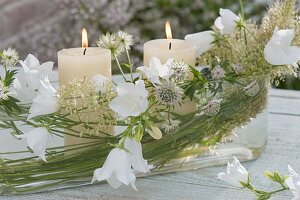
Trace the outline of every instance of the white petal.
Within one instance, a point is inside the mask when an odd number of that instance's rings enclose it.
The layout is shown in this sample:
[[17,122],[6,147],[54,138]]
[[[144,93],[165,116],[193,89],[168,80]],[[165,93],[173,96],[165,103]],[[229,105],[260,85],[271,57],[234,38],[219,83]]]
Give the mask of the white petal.
[[215,20],[215,24],[216,28],[220,30],[221,34],[230,34],[234,32],[237,26],[236,22],[239,20],[239,17],[231,11],[227,9],[222,9],[221,7],[220,12],[220,17],[219,17]]
[[148,100],[147,102],[146,98],[144,102],[138,102],[139,98],[138,96],[134,96],[128,95],[125,97],[119,96],[115,98],[109,103],[109,107],[114,111],[120,115],[125,117],[132,116],[137,116],[146,110],[148,105]]
[[125,140],[124,147],[130,152],[129,154],[129,158],[132,166],[135,170],[146,173],[147,172],[149,172],[148,162],[143,158],[142,150],[142,146],[140,142],[138,142],[135,140],[130,138],[126,138]]
[[94,174],[95,180],[100,181],[109,179],[112,174],[117,168],[118,164],[118,160],[123,158],[120,158],[119,153],[120,149],[119,148],[115,148],[111,150],[107,157],[105,163],[104,161],[103,167],[95,171],[94,170]]
[[97,177],[101,177],[100,176],[102,172],[102,168],[97,168],[99,169],[94,170],[93,177],[91,183],[93,183],[97,181],[102,181]]
[[158,67],[162,65],[162,64],[159,58],[155,57],[151,57],[153,58],[150,58],[149,63],[149,67],[151,71],[156,71]]
[[236,187],[243,187],[240,182],[247,183],[249,175],[247,171],[240,163],[238,159],[234,156],[234,160],[232,163],[228,162],[227,167],[227,172],[222,172],[218,174],[218,178],[226,182],[231,185],[235,186]]
[[46,62],[42,64],[36,68],[34,69],[38,70],[41,76],[40,78],[43,79],[47,76],[49,76],[53,68],[54,62],[50,61]]
[[33,99],[36,97],[37,93],[34,88],[28,87],[22,83],[22,81],[21,77],[16,77],[13,83],[13,84],[15,91],[17,99],[21,102],[26,104],[27,103],[32,103]]
[[282,47],[289,47],[291,44],[295,34],[293,29],[291,29],[279,30],[277,26],[274,31],[273,35],[270,41],[273,43]]
[[296,188],[294,184],[293,179],[292,177],[288,177],[285,181],[285,183],[291,190],[295,190]]
[[135,85],[132,83],[124,83],[120,84],[117,86],[117,90],[118,96],[113,99],[109,104],[109,107],[120,115],[124,117],[133,116],[137,116],[146,111],[146,110],[148,106],[148,102],[147,98],[148,94],[147,90],[145,88],[144,81],[140,80],[138,81],[137,81]]
[[126,185],[128,185],[131,183],[135,182],[136,177],[135,176],[132,172],[131,165],[129,159],[128,154],[125,150],[121,149],[117,149],[118,153],[117,154],[117,158],[115,161],[115,171],[117,179],[121,182]]
[[294,37],[294,30],[290,29],[283,30],[279,30],[277,26],[274,31],[273,35],[270,40],[267,44],[264,50],[265,58],[267,62],[273,65],[296,65],[300,58],[300,48],[295,46],[290,46]]
[[44,115],[53,113],[58,111],[59,110],[59,106],[55,93],[57,92],[56,91],[52,86],[49,81],[47,77],[44,81],[41,81],[41,86],[39,90],[38,94],[33,100],[33,102],[29,111],[30,115],[29,114],[28,119],[30,119],[36,116],[40,115]]
[[217,29],[222,30],[224,29],[224,27],[222,23],[222,19],[223,18],[219,17],[215,20],[214,24]]
[[40,65],[39,61],[34,55],[30,54],[28,54],[28,55],[24,61],[24,63],[27,67],[31,68],[32,67],[38,66]]
[[291,65],[297,64],[300,59],[300,48],[295,46],[290,46],[292,47],[287,48],[286,52],[288,56],[288,61],[289,61]]
[[107,179],[108,184],[114,189],[115,189],[119,188],[122,184],[118,179],[116,176],[115,172],[113,172],[111,176]]
[[148,92],[145,87],[144,81],[142,80],[138,80],[135,84],[136,91],[139,96],[147,98],[146,97],[148,96]]
[[45,154],[46,147],[48,143],[49,137],[49,133],[47,129],[43,127],[38,127],[40,128],[35,128],[27,133],[26,133],[20,137],[23,138],[25,138],[27,142],[28,147],[30,147],[36,155],[38,155],[42,160],[46,161]]
[[218,174],[218,178],[224,181],[233,186],[238,187],[242,187],[242,186],[239,182],[236,177],[235,177],[230,174],[226,174],[225,172],[222,172]]
[[155,71],[151,71],[149,67],[143,66],[139,67],[138,66],[137,70],[142,71],[145,76],[153,83],[160,83],[158,73]]
[[185,40],[196,48],[196,56],[198,57],[205,52],[211,49],[213,46],[212,42],[214,41],[214,35],[213,37],[214,32],[212,31],[205,31],[203,32],[202,32],[191,34],[185,36]]
[[98,74],[94,76],[91,81],[91,84],[94,86],[95,90],[97,93],[106,94],[108,90],[107,85],[110,81],[108,77],[103,76],[99,74]]
[[118,83],[117,90],[118,96],[122,96],[131,95],[135,89],[135,85],[132,83],[120,83],[119,85]]

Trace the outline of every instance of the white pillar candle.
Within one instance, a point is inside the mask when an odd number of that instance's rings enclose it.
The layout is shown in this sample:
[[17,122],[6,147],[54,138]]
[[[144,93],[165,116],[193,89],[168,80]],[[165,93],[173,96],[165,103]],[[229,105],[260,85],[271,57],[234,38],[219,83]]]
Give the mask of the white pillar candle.
[[[152,40],[145,43],[144,46],[144,65],[148,67],[149,61],[152,57],[156,57],[160,59],[162,63],[165,63],[168,59],[172,58],[178,61],[182,61],[187,64],[193,66],[195,66],[196,59],[195,54],[195,48],[189,44],[189,43],[184,40],[176,39],[168,40],[170,39],[155,39],[157,40]],[[170,42],[171,43],[171,47],[169,50]]]
[[[97,47],[89,47],[87,48],[76,48],[64,49],[58,52],[58,64],[59,78],[60,86],[68,84],[71,81],[75,79],[81,79],[85,78],[90,79],[97,74],[100,74],[109,78],[112,76],[111,71],[111,54],[109,50]],[[85,55],[83,54],[85,50]]]
[[[183,61],[184,63],[194,67],[196,61],[196,57],[195,53],[196,51],[194,47],[184,40],[176,39],[172,39],[172,36],[170,24],[167,21],[166,26],[166,31],[167,39],[158,39],[149,41],[144,44],[144,65],[149,67],[149,61],[152,57],[156,57],[160,59],[162,63],[165,63],[168,59],[172,58],[177,61]],[[197,110],[197,103],[191,102],[187,97],[181,106],[177,105],[174,110],[176,113],[184,115],[192,112]]]
[[[60,50],[58,53],[58,61],[59,81],[60,87],[67,84],[74,80],[81,80],[85,78],[89,80],[98,74],[111,78],[112,77],[111,66],[111,52],[106,49],[95,47],[88,47],[87,36],[86,32],[87,31],[83,30],[82,39],[82,48],[73,48]],[[65,145],[72,145],[90,142],[90,140],[71,136],[65,134]],[[79,127],[74,127],[78,132],[82,129]]]

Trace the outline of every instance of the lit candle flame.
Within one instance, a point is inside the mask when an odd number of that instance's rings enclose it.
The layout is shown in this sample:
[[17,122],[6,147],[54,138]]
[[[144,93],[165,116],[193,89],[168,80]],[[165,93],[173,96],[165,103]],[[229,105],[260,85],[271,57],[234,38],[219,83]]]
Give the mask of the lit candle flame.
[[170,23],[169,21],[166,21],[165,28],[167,39],[169,39],[171,42],[172,38],[172,33]]
[[87,32],[86,28],[83,28],[82,31],[82,48],[87,48],[88,46],[88,41]]

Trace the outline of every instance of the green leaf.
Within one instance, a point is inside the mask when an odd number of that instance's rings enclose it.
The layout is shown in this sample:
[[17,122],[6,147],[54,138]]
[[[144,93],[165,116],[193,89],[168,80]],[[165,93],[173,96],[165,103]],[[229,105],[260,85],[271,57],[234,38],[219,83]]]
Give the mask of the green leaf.
[[17,73],[17,70],[8,70],[6,73],[5,77],[3,81],[5,86],[10,86],[12,83],[14,79],[14,77]]
[[271,196],[271,194],[269,193],[265,193],[267,194],[260,195],[258,198],[258,200],[266,200],[270,198]]
[[139,142],[139,140],[140,142],[143,136],[144,130],[144,129],[142,124],[140,123],[136,126],[135,131],[135,140]]
[[280,184],[284,183],[285,179],[286,181],[286,176],[281,176],[276,170],[275,172],[266,171],[264,172],[264,176],[265,176],[269,179],[274,182],[280,183]]

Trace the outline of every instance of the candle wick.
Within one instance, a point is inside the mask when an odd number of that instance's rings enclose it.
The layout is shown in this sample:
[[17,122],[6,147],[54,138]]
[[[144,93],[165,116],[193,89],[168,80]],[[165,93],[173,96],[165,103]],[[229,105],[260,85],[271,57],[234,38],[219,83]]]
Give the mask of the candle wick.
[[172,44],[170,41],[169,46],[169,50],[171,50]]
[[84,56],[86,53],[87,47],[86,49],[85,47],[83,54]]

